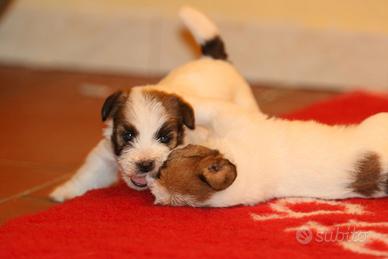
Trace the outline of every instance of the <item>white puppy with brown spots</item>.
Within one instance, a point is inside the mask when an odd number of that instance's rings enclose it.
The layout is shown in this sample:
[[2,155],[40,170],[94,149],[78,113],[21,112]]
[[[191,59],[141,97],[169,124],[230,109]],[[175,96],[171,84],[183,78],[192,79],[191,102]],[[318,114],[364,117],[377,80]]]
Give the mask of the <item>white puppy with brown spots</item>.
[[[56,189],[50,194],[51,198],[57,201],[63,201],[81,195],[89,190],[109,186],[118,179],[118,171],[121,171],[123,178],[130,187],[141,191],[148,187],[144,176],[149,173],[157,172],[171,150],[185,143],[185,128],[195,129],[195,117],[192,107],[184,99],[188,97],[206,98],[231,102],[253,113],[260,113],[249,86],[232,65],[226,60],[227,56],[216,26],[202,14],[190,8],[182,8],[181,17],[196,39],[201,46],[203,57],[175,69],[157,84],[137,87],[117,92],[107,98],[102,109],[102,118],[107,124],[103,139],[91,152],[83,165],[71,179]],[[194,134],[202,134],[197,129]]]
[[194,105],[198,123],[206,125],[211,129],[209,138],[200,139],[195,136],[192,142],[201,145],[190,145],[172,152],[158,173],[146,176],[157,204],[223,207],[242,204],[250,205],[278,197],[312,197],[326,199],[343,199],[353,197],[382,197],[388,195],[388,113],[381,113],[370,117],[358,125],[344,126],[330,126],[311,121],[291,121],[264,117],[251,114],[230,103],[205,102],[202,100],[190,102]]

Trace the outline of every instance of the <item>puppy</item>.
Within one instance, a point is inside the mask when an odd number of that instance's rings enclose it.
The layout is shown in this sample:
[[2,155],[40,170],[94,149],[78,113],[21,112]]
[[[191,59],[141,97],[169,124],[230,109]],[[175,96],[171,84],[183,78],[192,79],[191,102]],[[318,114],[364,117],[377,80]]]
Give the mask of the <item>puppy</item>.
[[344,126],[330,126],[311,121],[290,121],[279,119],[270,119],[250,114],[234,105],[225,103],[204,103],[200,101],[194,104],[198,122],[211,128],[209,137],[198,142],[204,146],[190,145],[172,152],[158,173],[148,175],[147,179],[150,188],[155,197],[155,203],[166,205],[178,205],[224,207],[238,205],[251,205],[278,197],[312,197],[326,199],[342,199],[354,197],[368,198],[388,196],[388,113],[381,113],[370,117],[358,125]]
[[[157,172],[171,150],[182,144],[186,143],[185,129],[194,130],[196,125],[194,112],[190,104],[183,99],[189,96],[231,102],[253,113],[260,113],[253,95],[247,83],[227,60],[223,42],[215,25],[206,17],[194,9],[186,7],[181,10],[180,14],[183,21],[192,33],[201,47],[203,57],[173,70],[162,80],[158,84],[136,87],[117,92],[108,97],[103,105],[101,115],[107,126],[103,133],[104,137],[90,153],[82,166],[71,179],[54,190],[50,195],[53,200],[60,202],[81,195],[91,189],[106,187],[118,180],[118,171],[121,171],[122,176],[129,187],[138,190],[143,190],[148,187],[144,175]],[[204,130],[199,129],[194,131],[193,136],[202,134]]]

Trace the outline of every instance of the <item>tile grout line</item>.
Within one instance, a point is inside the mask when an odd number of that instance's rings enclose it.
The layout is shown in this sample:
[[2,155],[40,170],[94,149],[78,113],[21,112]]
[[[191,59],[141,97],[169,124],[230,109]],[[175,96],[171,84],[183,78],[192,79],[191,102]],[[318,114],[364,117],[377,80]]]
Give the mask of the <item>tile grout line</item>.
[[0,204],[4,203],[10,200],[22,197],[27,196],[27,195],[44,188],[49,186],[54,183],[59,182],[65,179],[69,176],[73,174],[71,173],[67,173],[52,180],[31,188],[27,190],[11,196],[4,198],[5,199],[0,199]]

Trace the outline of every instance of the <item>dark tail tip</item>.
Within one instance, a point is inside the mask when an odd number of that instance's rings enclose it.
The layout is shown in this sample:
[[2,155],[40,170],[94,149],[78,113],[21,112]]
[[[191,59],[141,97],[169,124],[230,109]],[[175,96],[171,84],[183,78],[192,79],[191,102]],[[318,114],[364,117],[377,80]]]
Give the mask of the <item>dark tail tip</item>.
[[217,36],[207,41],[203,44],[201,45],[202,55],[207,56],[209,56],[215,59],[226,60],[227,60],[228,56],[225,50],[224,44],[222,40],[219,36]]

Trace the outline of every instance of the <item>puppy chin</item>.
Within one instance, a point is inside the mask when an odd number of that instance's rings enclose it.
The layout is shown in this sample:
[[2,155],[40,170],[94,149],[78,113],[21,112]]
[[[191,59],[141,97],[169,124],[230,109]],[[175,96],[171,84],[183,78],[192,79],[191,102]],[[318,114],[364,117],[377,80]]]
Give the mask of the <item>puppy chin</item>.
[[140,191],[148,189],[148,185],[146,183],[144,186],[140,186],[140,185],[135,183],[131,178],[134,177],[132,176],[134,175],[130,176],[124,173],[122,173],[122,178],[129,187],[135,190]]

